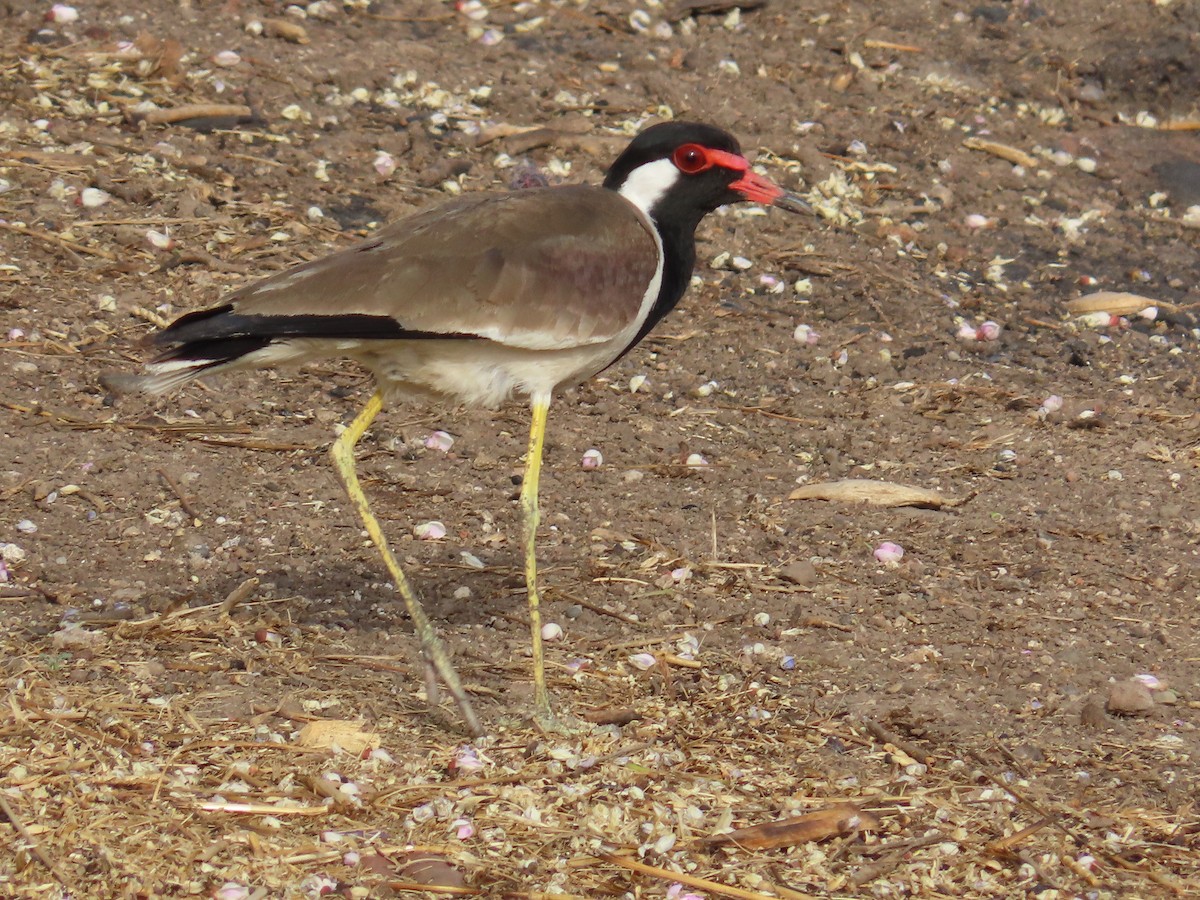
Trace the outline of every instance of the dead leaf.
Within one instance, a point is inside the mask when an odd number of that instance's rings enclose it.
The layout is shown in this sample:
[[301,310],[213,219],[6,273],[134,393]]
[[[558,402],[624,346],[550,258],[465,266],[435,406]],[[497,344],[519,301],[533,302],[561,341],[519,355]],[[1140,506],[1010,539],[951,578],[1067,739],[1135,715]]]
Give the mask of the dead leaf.
[[963,141],[963,146],[969,149],[987,153],[1028,169],[1036,168],[1038,163],[1037,158],[1017,148],[1004,144],[975,137],[971,137]]
[[797,817],[745,828],[706,839],[704,843],[710,846],[732,844],[751,849],[773,849],[865,831],[877,831],[881,823],[877,817],[850,804],[844,804],[812,812]]
[[1136,314],[1150,307],[1161,307],[1172,311],[1178,308],[1167,302],[1127,292],[1100,291],[1085,296],[1067,301],[1066,308],[1072,315],[1084,315],[1096,312],[1103,312],[1118,316]]
[[294,43],[302,45],[310,43],[305,27],[296,22],[286,19],[263,19],[262,24],[265,32],[268,36],[275,37]]
[[184,54],[184,48],[177,39],[160,39],[144,31],[138,34],[134,42],[135,47],[142,57],[153,62],[152,73],[156,73],[168,80],[174,80],[179,73],[179,66]]
[[948,498],[937,492],[895,483],[863,479],[846,479],[838,481],[804,485],[792,491],[788,500],[814,499],[847,502],[860,502],[882,507],[916,507],[937,509],[956,506],[966,501]]
[[425,885],[453,889],[467,889],[466,880],[462,873],[443,857],[426,855],[416,857],[405,863],[399,871],[398,875],[416,885]]
[[615,709],[596,709],[583,712],[581,717],[586,721],[596,724],[606,725],[614,724],[623,726],[642,719],[641,715],[635,710],[628,708],[617,708]]
[[331,749],[337,747],[351,754],[357,754],[378,748],[380,744],[378,735],[362,731],[362,723],[348,720],[315,720],[305,725],[299,732],[297,743],[302,747],[317,749]]

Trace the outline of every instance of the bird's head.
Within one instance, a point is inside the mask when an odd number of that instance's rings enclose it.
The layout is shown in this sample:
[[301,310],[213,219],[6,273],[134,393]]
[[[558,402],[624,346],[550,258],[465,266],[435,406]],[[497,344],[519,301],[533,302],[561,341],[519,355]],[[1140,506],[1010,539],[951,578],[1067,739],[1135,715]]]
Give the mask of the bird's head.
[[659,221],[671,215],[696,224],[703,215],[723,205],[745,201],[775,206],[794,212],[813,212],[798,196],[785,191],[766,178],[753,172],[736,139],[724,130],[706,124],[687,122],[668,122],[652,126],[641,132],[617,159],[607,173],[604,186],[618,192],[652,218]]

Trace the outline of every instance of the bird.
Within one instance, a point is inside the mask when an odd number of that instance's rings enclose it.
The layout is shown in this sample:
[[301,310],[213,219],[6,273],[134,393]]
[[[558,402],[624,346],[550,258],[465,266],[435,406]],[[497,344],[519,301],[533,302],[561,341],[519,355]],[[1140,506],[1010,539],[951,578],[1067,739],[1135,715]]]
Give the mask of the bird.
[[678,303],[689,285],[696,259],[695,230],[704,217],[721,206],[746,201],[811,215],[804,200],[753,171],[734,136],[714,124],[671,120],[649,126],[634,137],[607,170],[602,185],[559,185],[499,193],[471,192],[388,224],[353,246],[272,274],[233,291],[212,307],[185,314],[147,339],[159,352],[138,375],[108,374],[103,383],[116,393],[162,394],[202,375],[341,357],[354,359],[374,376],[375,390],[355,418],[333,442],[329,452],[348,495],[409,613],[425,662],[429,702],[438,703],[437,678],[450,693],[468,730],[477,736],[485,733],[437,632],[393,553],[357,477],[354,448],[388,401],[409,396],[454,405],[496,407],[516,394],[527,398],[532,412],[519,500],[533,663],[534,723],[547,732],[573,730],[552,708],[546,682],[535,539],[540,516],[538,491],[548,410],[554,394],[600,373],[628,353]]

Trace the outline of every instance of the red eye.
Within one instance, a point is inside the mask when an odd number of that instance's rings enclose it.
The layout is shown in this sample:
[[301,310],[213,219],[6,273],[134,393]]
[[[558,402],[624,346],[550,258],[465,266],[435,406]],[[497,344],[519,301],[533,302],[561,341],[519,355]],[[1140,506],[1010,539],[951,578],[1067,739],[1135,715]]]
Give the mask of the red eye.
[[703,147],[696,144],[687,144],[675,149],[673,156],[673,161],[677,168],[686,174],[695,174],[711,167],[712,163]]

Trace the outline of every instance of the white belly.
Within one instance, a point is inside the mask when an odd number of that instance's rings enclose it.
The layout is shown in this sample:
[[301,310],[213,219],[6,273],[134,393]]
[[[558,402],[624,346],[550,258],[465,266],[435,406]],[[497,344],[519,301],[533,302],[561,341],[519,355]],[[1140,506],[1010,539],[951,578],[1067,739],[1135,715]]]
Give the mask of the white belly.
[[557,389],[580,383],[608,366],[625,347],[609,342],[563,349],[534,351],[506,346],[483,340],[418,340],[369,344],[347,353],[372,371],[385,395],[413,393],[439,396],[470,405],[496,407],[515,394],[547,397]]

